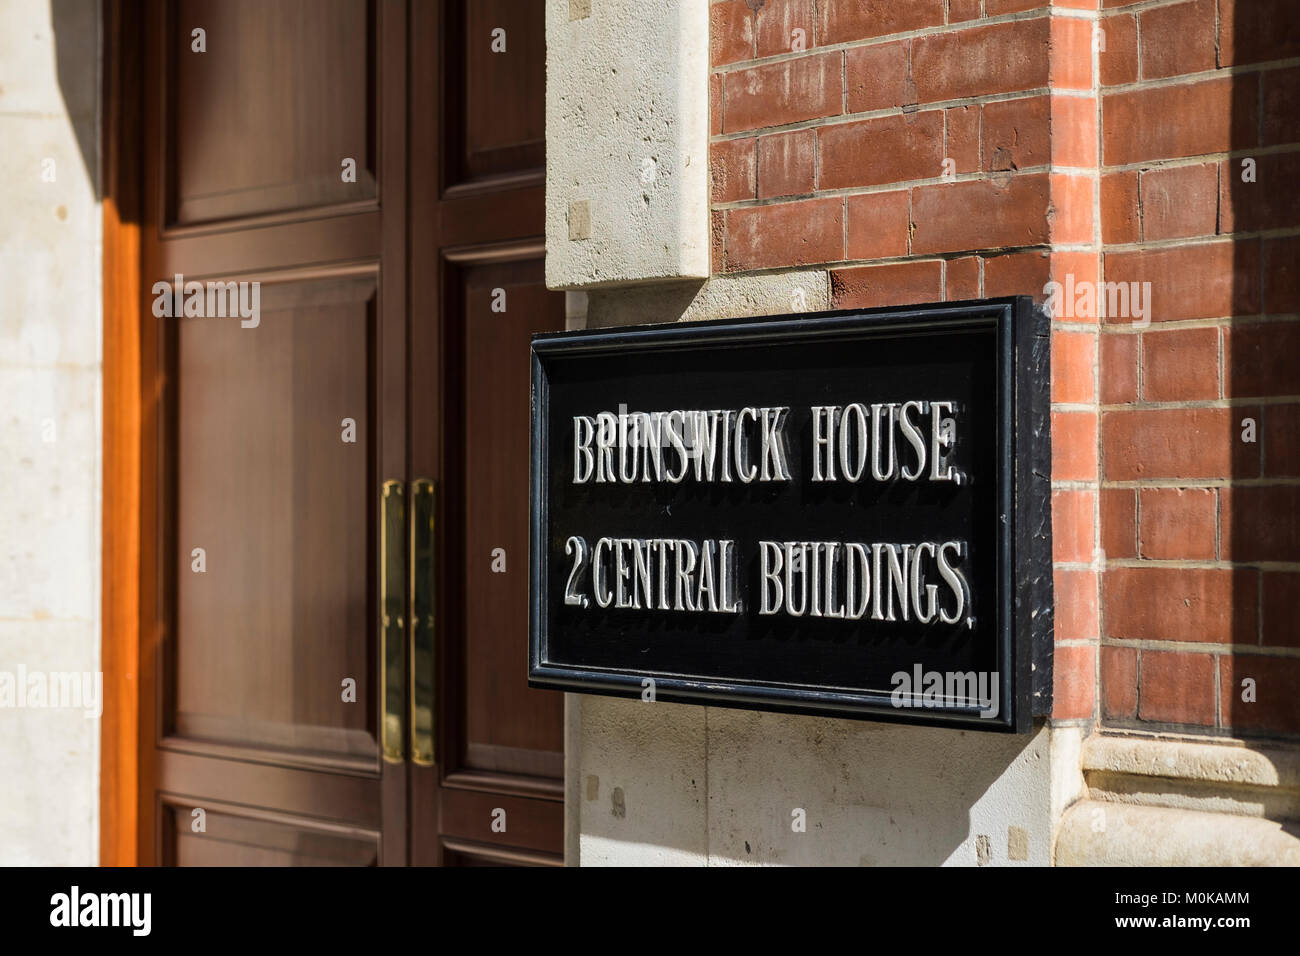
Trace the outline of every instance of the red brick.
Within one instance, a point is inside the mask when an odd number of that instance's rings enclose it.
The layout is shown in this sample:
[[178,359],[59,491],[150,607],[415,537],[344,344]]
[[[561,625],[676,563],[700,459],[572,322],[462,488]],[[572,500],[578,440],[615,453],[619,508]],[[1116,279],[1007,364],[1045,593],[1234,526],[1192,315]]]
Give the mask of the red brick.
[[912,190],[912,220],[915,225],[912,252],[948,252],[1045,244],[1049,238],[1047,211],[1049,203],[1049,183],[1047,174],[1028,174],[1014,177],[1003,186],[987,181],[973,181],[917,187]]
[[[1179,247],[1105,253],[1104,258],[1105,279],[1107,283],[1150,283],[1149,318],[1151,322],[1259,314],[1259,244],[1253,241],[1207,243]],[[1137,316],[1107,316],[1107,321],[1117,324],[1131,324]]]
[[1105,334],[1101,336],[1099,378],[1100,402],[1104,404],[1121,404],[1137,402],[1137,360],[1139,335]]
[[1142,75],[1144,79],[1160,78],[1211,70],[1215,68],[1215,0],[1187,0],[1183,3],[1142,11],[1140,19]]
[[1051,49],[1050,82],[1053,89],[1090,90],[1093,84],[1092,62],[1093,56],[1093,28],[1090,21],[1081,19],[1052,17],[1050,21]]
[[1267,406],[1264,410],[1264,418],[1261,440],[1263,444],[1264,474],[1271,477],[1300,477],[1300,405],[1293,404]]
[[1144,333],[1142,342],[1143,356],[1143,397],[1147,402],[1165,402],[1219,399],[1219,334],[1217,328],[1197,328]]
[[1223,66],[1239,65],[1300,56],[1300,5],[1293,0],[1219,0],[1220,35],[1220,61]]
[[1052,478],[1066,480],[1091,480],[1097,477],[1097,417],[1093,412],[1052,412]]
[[1258,110],[1256,102],[1257,78],[1251,73],[1190,83],[1109,93],[1103,96],[1103,156],[1105,165],[1123,165],[1155,159],[1171,159],[1245,148],[1255,145]]
[[[1300,192],[1294,185],[1300,177],[1300,152],[1257,157],[1256,182],[1242,182],[1240,160],[1231,158],[1222,163],[1220,203],[1221,233],[1292,228],[1300,225]],[[1295,121],[1300,125],[1300,115]]]
[[1107,646],[1100,648],[1101,712],[1102,719],[1130,719],[1136,717],[1137,699],[1137,651],[1131,648]]
[[1140,238],[1140,223],[1138,213],[1138,171],[1131,170],[1122,172],[1103,175],[1100,182],[1102,239],[1104,243],[1111,244],[1136,243]]
[[1092,718],[1094,714],[1096,691],[1095,683],[1096,669],[1095,647],[1088,645],[1073,645],[1055,648],[1053,672],[1053,718],[1059,720]]
[[1224,329],[1224,395],[1239,398],[1247,397],[1297,395],[1300,391],[1300,321],[1285,321],[1240,325]]
[[1257,587],[1257,571],[1154,567],[1129,567],[1107,569],[1102,575],[1103,637],[1122,639],[1220,643],[1256,643],[1256,601],[1251,597]]
[[[1296,122],[1300,113],[1300,66],[1282,70],[1271,70],[1262,74],[1262,146],[1293,143],[1300,140],[1300,125]],[[1239,158],[1236,166],[1240,171],[1241,163]]]
[[1046,251],[1010,254],[990,257],[984,260],[985,278],[985,294],[990,297],[1024,294],[1032,295],[1037,302],[1044,301],[1046,294],[1043,289],[1051,280],[1051,257]]
[[710,215],[710,275],[717,275],[727,272],[725,252],[725,212],[719,211],[713,211]]
[[952,24],[977,19],[982,16],[981,9],[982,0],[949,0],[948,22]]
[[845,269],[831,270],[832,301],[835,308],[867,308],[913,304],[942,300],[942,263],[939,259]]
[[981,298],[981,262],[978,256],[970,256],[947,261],[945,268],[945,298],[950,301],[956,301]]
[[1056,641],[1077,640],[1095,640],[1098,635],[1098,613],[1097,574],[1090,570],[1073,570],[1056,568],[1054,572],[1054,635]]
[[[1047,283],[1054,281],[1064,285],[1068,282],[1097,282],[1097,256],[1093,253],[1036,251],[994,256],[985,259],[985,295],[991,297],[1021,294],[1031,295],[1036,302],[1044,303],[1048,296]],[[1064,313],[1054,317],[1061,321],[1075,321],[1085,324],[1095,324],[1095,318],[1074,316]]]
[[955,166],[954,171],[960,173],[979,171],[980,163],[981,112],[979,107],[972,105],[952,108],[945,111],[945,138],[944,159],[953,159]]
[[1264,245],[1266,267],[1263,272],[1264,290],[1264,312],[1271,314],[1300,312],[1300,237],[1267,240]]
[[1094,233],[1094,208],[1095,202],[1094,183],[1091,176],[1054,173],[1050,175],[1051,201],[1047,215],[1052,241],[1061,244],[1085,244],[1092,240]]
[[710,147],[711,197],[712,203],[723,203],[755,198],[755,139],[714,142]]
[[986,103],[982,109],[982,169],[991,172],[1005,172],[1047,165],[1051,160],[1052,138],[1050,124],[1050,103],[1047,95]]
[[865,121],[824,126],[818,129],[819,188],[828,189],[885,184],[941,175],[943,148],[943,111],[933,110],[917,114],[889,116]]
[[710,75],[709,85],[710,107],[710,135],[718,135],[722,132],[723,120],[723,87],[721,75]]
[[[1295,693],[1300,684],[1300,659],[1267,657],[1260,655],[1224,655],[1219,658],[1220,713],[1223,726],[1234,730],[1293,735],[1300,732],[1300,694]],[[1246,677],[1254,680],[1254,702],[1243,701],[1243,681]]]
[[1048,18],[971,27],[920,37],[913,42],[912,72],[920,103],[1013,92],[1047,87],[1049,67],[1052,61]]
[[744,0],[726,0],[726,2],[714,3],[709,9],[711,62],[714,67],[754,57],[754,35],[751,11]]
[[1243,416],[1258,416],[1257,409],[1197,408],[1123,409],[1103,412],[1101,430],[1105,480],[1113,481],[1167,478],[1178,479],[1248,477],[1258,475],[1258,448],[1241,442],[1238,423]]
[[1050,0],[985,0],[986,15],[992,17],[1010,13],[1021,12],[1048,6]]
[[1141,177],[1141,209],[1143,238],[1148,241],[1215,234],[1218,227],[1219,195],[1218,164],[1197,165],[1144,171]]
[[842,106],[842,79],[841,54],[834,52],[806,56],[727,73],[724,78],[725,98],[724,126],[727,133],[782,125],[820,117],[840,115]]
[[1094,401],[1094,367],[1097,356],[1097,336],[1091,332],[1070,332],[1054,331],[1052,335],[1051,352],[1051,401],[1062,403],[1089,403]]
[[854,113],[896,108],[917,103],[917,96],[909,65],[909,54],[911,39],[850,49],[846,51],[845,70],[848,90],[847,95],[847,112]]
[[901,257],[908,254],[908,191],[901,190],[885,193],[872,193],[847,197],[847,260]]
[[1140,522],[1140,557],[1151,559],[1194,560],[1213,560],[1216,555],[1217,499],[1215,489],[1195,488],[1142,488],[1140,492],[1139,518]]
[[1090,563],[1093,557],[1095,524],[1094,519],[1095,493],[1084,490],[1057,489],[1052,492],[1052,535],[1053,561],[1059,563]]
[[1222,510],[1224,559],[1244,561],[1300,562],[1300,487],[1293,485],[1241,486],[1223,490]]
[[814,264],[841,260],[843,252],[843,202],[838,196],[732,210],[728,213],[726,245],[728,271],[737,271]]
[[757,168],[758,172],[758,198],[765,198],[812,193],[815,188],[815,131],[810,129],[783,134],[760,137],[758,144]]
[[1092,97],[1070,96],[1052,96],[1050,100],[1051,118],[1051,158],[1054,165],[1093,168],[1097,166],[1097,100]]
[[1103,488],[1100,494],[1101,546],[1107,560],[1136,558],[1136,529],[1137,521],[1136,510],[1137,490],[1130,488]]
[[1171,724],[1210,726],[1215,724],[1216,702],[1215,679],[1215,658],[1208,654],[1183,652],[1143,651],[1141,655],[1138,717],[1142,720]]
[[1262,623],[1263,645],[1270,646],[1300,647],[1300,573],[1267,571],[1262,574]]
[[819,0],[817,5],[820,16],[818,27],[818,42],[825,44],[834,44],[910,31],[943,24],[945,15],[945,0],[908,0],[902,4],[894,0]]
[[[803,50],[812,49],[815,40],[813,0],[768,0],[755,13],[757,55],[761,57],[799,51],[795,49],[796,42],[800,43]],[[797,36],[795,30],[803,31]]]
[[1100,22],[1104,38],[1104,48],[1099,55],[1101,84],[1107,86],[1136,82],[1138,75],[1138,63],[1136,17],[1132,14],[1118,14],[1103,18]]

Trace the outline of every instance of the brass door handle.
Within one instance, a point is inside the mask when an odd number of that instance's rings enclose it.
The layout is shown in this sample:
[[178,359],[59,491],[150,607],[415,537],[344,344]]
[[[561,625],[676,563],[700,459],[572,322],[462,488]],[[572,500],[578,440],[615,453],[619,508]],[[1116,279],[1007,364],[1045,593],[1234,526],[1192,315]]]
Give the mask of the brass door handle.
[[404,616],[406,599],[404,550],[405,500],[403,483],[394,479],[383,482],[381,495],[380,550],[379,692],[380,704],[380,739],[382,758],[389,763],[401,763],[404,759],[403,736],[403,697],[405,690],[405,627]]
[[411,485],[412,515],[410,530],[410,621],[411,625],[410,722],[412,735],[411,758],[416,765],[433,766],[435,759],[435,650],[434,637],[436,581],[435,576],[435,530],[436,502],[434,482],[428,479],[416,479]]

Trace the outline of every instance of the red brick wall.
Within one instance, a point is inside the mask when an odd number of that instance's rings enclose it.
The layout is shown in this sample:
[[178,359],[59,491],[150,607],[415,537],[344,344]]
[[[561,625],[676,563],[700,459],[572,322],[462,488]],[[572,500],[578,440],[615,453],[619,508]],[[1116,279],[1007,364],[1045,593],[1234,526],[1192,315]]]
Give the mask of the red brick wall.
[[[1178,0],[1130,4],[1106,0],[1100,21],[1107,43],[1101,58],[1101,218],[1106,279],[1150,281],[1154,306],[1149,328],[1104,319],[1101,330],[1102,544],[1106,557],[1101,596],[1101,717],[1113,725],[1272,734],[1300,733],[1300,460],[1300,303],[1296,280],[1300,249],[1300,3],[1295,0]],[[1255,681],[1254,702],[1243,700],[1243,679]],[[1245,159],[1254,161],[1256,182],[1243,182]],[[1248,418],[1254,422],[1255,442],[1242,441]]]
[[[1046,283],[1151,282],[1150,327],[1135,326],[1134,317],[1061,310],[1053,329],[1053,494],[1057,649],[1055,718],[1154,728],[1300,734],[1300,556],[1296,528],[1300,491],[1298,333],[1300,203],[1293,174],[1300,165],[1300,0],[764,0],[717,0],[711,5],[712,217],[714,272],[733,273],[825,265],[836,307],[863,307],[1027,293],[1043,300]],[[1238,166],[1247,154],[1256,160],[1258,183],[1241,184]],[[1257,681],[1256,703],[1239,701],[1242,676]],[[1244,417],[1255,418],[1258,441],[1239,440]]]

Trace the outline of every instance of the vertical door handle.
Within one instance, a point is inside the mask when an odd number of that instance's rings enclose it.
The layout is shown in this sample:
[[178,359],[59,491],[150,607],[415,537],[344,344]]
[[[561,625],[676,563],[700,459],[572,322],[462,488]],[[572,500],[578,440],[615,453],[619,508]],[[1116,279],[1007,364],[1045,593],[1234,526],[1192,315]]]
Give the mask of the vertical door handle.
[[410,720],[412,735],[411,758],[416,765],[433,766],[435,759],[435,649],[434,638],[436,582],[435,577],[436,538],[435,533],[436,500],[434,482],[428,479],[417,479],[411,484],[412,518],[410,529],[410,617],[411,629]]
[[380,610],[379,653],[380,742],[383,760],[392,763],[400,763],[404,760],[403,733],[406,646],[404,618],[406,598],[405,551],[403,546],[405,526],[405,499],[403,483],[394,479],[383,482],[381,496],[380,548]]

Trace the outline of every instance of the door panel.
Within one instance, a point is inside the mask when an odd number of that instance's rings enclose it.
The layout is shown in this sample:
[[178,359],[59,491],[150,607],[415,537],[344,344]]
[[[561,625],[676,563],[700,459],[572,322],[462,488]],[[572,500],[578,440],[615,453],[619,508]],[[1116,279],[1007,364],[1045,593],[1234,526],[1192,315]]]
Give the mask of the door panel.
[[[430,475],[439,483],[437,715],[438,759],[434,767],[412,770],[412,862],[452,865],[555,864],[561,861],[563,830],[563,758],[562,697],[527,688],[529,437],[529,336],[564,327],[564,296],[544,289],[543,166],[544,32],[541,3],[449,1],[412,6],[411,131],[411,461],[413,474]],[[506,29],[506,52],[492,52],[492,29]],[[442,50],[439,63],[417,56],[416,50]],[[494,554],[505,561],[504,570],[493,570]]]
[[[405,138],[406,78],[406,7],[401,0],[262,3],[152,0],[145,60],[142,356],[147,394],[143,474],[156,477],[157,492],[145,508],[142,565],[151,584],[142,602],[141,710],[140,861],[179,864],[400,864],[407,861],[407,767],[380,758],[377,575],[380,484],[406,475]],[[186,282],[258,282],[260,312],[255,323],[220,314],[154,318],[152,289],[178,272]],[[340,177],[341,153],[359,160],[356,183]],[[190,30],[205,29],[207,53],[191,50]],[[195,828],[192,810],[206,813],[206,829]]]
[[563,328],[563,300],[544,289],[542,260],[533,258],[449,270],[448,281],[462,283],[459,341],[463,343],[461,403],[457,409],[463,443],[459,451],[464,477],[464,523],[460,549],[450,557],[454,566],[464,568],[464,620],[458,649],[464,661],[465,712],[462,736],[452,752],[461,756],[459,768],[556,779],[563,775],[561,695],[528,688],[519,640],[528,630],[527,560],[529,533],[529,342],[531,333]]
[[[172,179],[167,223],[183,225],[372,199],[377,191],[373,154],[375,119],[372,83],[374,6],[359,0],[182,0],[174,6],[168,27],[170,56],[168,166]],[[344,182],[340,174],[344,158],[355,160],[356,182]],[[205,30],[206,53],[194,53],[192,30]]]
[[511,176],[541,182],[544,162],[544,92],[545,88],[544,3],[531,0],[453,0],[445,4],[445,22],[447,85],[446,122],[441,139],[446,162],[448,190],[454,192],[487,179]]
[[[370,489],[374,486],[373,345],[377,287],[373,276],[263,284],[260,319],[256,330],[223,318],[178,318],[177,405],[182,428],[177,441],[177,650],[173,745],[191,737],[293,752],[377,759],[374,655],[367,641],[375,610],[369,599]],[[339,688],[348,677],[356,683],[356,702],[344,702]],[[196,548],[203,548],[204,570],[196,573]]]
[[192,828],[193,812],[189,805],[164,803],[164,864],[182,866],[372,866],[378,861],[378,834],[344,827],[330,827],[309,819],[280,814],[253,814],[237,808],[209,808],[204,813],[204,832],[196,833]]

